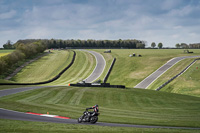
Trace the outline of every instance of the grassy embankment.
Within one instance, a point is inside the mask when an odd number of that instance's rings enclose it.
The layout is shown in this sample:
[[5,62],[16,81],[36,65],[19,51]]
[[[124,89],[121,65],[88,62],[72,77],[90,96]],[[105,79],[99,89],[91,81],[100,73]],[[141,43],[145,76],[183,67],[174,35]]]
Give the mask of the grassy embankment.
[[[118,50],[114,49],[116,50],[112,50],[112,53],[103,53],[104,50],[94,50],[103,54],[105,58],[109,56],[113,57],[111,58],[116,57],[117,59],[112,72],[108,80],[111,84],[122,84],[127,86],[128,87],[133,87],[143,80],[145,78],[152,73],[157,69],[164,64],[169,60],[175,57],[182,56],[189,56],[200,55],[200,51],[198,49],[194,50],[194,54],[185,54],[182,49],[141,49],[143,50],[139,49],[121,50],[123,49]],[[174,92],[184,94],[188,94],[198,96],[196,95],[200,96],[198,89],[199,89],[200,83],[197,77],[198,76],[195,76],[195,79],[190,77],[193,77],[192,75],[197,75],[199,74],[199,69],[194,72],[190,72],[190,74],[186,74],[190,78],[183,78],[184,74],[180,77],[179,81],[174,80],[171,84],[175,84],[174,85],[166,86],[162,91]],[[181,71],[195,59],[184,59],[177,64],[169,70],[162,76],[157,80],[150,86],[149,85],[148,89],[152,89],[154,90]],[[143,56],[141,57],[130,57],[128,56],[132,53],[140,54]],[[190,68],[186,73],[190,71],[189,70],[194,70],[198,65],[198,61],[195,66]],[[106,61],[110,61],[110,65],[112,61],[111,59]],[[179,85],[177,87],[177,81]],[[193,87],[190,86],[193,85]]]
[[76,58],[74,63],[61,77],[57,80],[49,84],[50,85],[68,85],[70,83],[76,83],[87,78],[93,71],[96,65],[96,61],[94,56],[93,55],[89,53],[84,51],[76,50]]
[[125,123],[131,124],[154,125],[177,126],[196,127],[200,127],[200,111],[200,98],[196,97],[174,94],[163,92],[158,92],[150,90],[132,89],[101,88],[90,88],[68,87],[54,87],[52,88],[45,88],[28,91],[12,95],[7,96],[0,98],[0,107],[3,108],[25,112],[31,111],[29,112],[44,113],[48,112],[51,114],[65,116],[70,117],[76,119],[81,115],[85,108],[96,104],[100,104],[100,110],[101,114],[98,121],[104,122]]
[[[25,83],[45,81],[50,79],[57,75],[62,70],[71,62],[73,56],[73,52],[71,51],[51,51],[54,53],[49,54],[46,56],[28,65],[20,72],[15,76],[11,79],[17,82]],[[76,54],[77,54],[75,60],[74,64],[57,80],[52,83],[48,84],[49,85],[66,85],[69,83],[75,83],[82,79],[86,78],[91,73],[95,66],[95,59],[92,55],[87,52],[79,51],[77,49]]]
[[[87,88],[65,87],[54,87],[56,88],[39,89],[21,93],[0,98],[0,107],[24,112],[29,111],[40,113],[50,112],[52,114],[67,116],[74,118],[78,118],[82,113],[86,107],[99,103],[101,114],[98,121],[111,122],[136,124],[157,125],[178,126],[199,127],[200,123],[199,119],[200,115],[199,110],[200,109],[199,98],[195,97],[173,94],[162,92],[157,92],[149,90],[129,89],[124,90],[111,88]],[[117,58],[118,64],[114,66],[115,72],[119,71],[120,78],[115,78],[116,73],[112,72],[114,79],[109,79],[114,83],[118,84],[119,79],[123,81],[127,80],[132,80],[137,77],[144,77],[149,74],[141,73],[143,67],[144,71],[150,73],[150,68],[159,67],[171,58],[178,56],[189,55],[187,54],[181,54],[182,50],[172,51],[171,52],[163,50],[159,51],[143,50],[112,50],[112,56]],[[38,131],[38,128],[45,132],[50,130],[53,132],[55,131],[84,132],[83,128],[92,131],[103,131],[107,132],[112,131],[121,131],[130,132],[135,131],[142,132],[140,131],[159,132],[194,132],[194,130],[186,131],[188,130],[162,129],[149,129],[129,128],[105,127],[107,128],[92,126],[87,126],[67,125],[61,124],[39,123],[40,127],[36,122],[21,122],[8,120],[1,120],[1,123],[6,123],[3,130],[11,131],[14,130],[22,132],[25,132],[29,130]],[[140,58],[136,57],[131,58],[127,56],[132,53],[139,53],[144,56]],[[163,53],[168,53],[170,57],[164,56]],[[151,66],[141,63],[144,61]],[[7,123],[10,123],[14,126],[10,127]],[[21,125],[20,123],[24,123],[26,126]],[[27,125],[32,125],[29,129]],[[51,130],[47,127],[51,125]],[[139,80],[133,83],[136,84]],[[124,82],[128,85],[129,82]],[[149,68],[144,69],[145,66]],[[77,67],[76,70],[81,67]]]
[[[200,62],[199,60],[194,64],[183,74],[174,80],[169,84],[160,90],[163,91],[175,93],[184,94],[189,95],[196,96],[200,97]],[[175,66],[170,69],[169,72],[167,72],[159,78],[158,79],[154,84],[151,85],[155,87],[151,87],[151,88],[155,88],[160,85],[162,84],[160,83],[166,82],[170,78],[179,72],[181,70],[177,71],[176,70],[176,69],[189,64],[192,61],[190,60],[185,60],[186,62],[183,61],[179,63]],[[187,63],[187,64],[184,63],[188,62]],[[181,69],[183,69],[182,67]]]
[[69,64],[72,58],[73,52],[71,51],[51,51],[53,52],[49,54],[33,62],[34,63],[29,64],[25,67],[10,80],[12,80],[16,82],[23,83],[31,83],[45,81],[51,79],[55,76],[63,69]]

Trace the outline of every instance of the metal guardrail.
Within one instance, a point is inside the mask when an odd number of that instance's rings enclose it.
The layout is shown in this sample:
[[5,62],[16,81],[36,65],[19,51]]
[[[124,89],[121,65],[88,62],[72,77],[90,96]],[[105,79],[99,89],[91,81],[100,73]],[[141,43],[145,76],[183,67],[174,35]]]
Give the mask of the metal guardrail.
[[106,82],[111,72],[116,60],[116,58],[114,58],[112,63],[103,81],[103,83],[107,83]]
[[198,60],[200,60],[200,58],[196,59],[193,59],[195,60],[191,63],[178,74],[166,82],[156,89],[156,91],[159,91],[160,90],[165,86],[175,79],[182,74],[192,65]]

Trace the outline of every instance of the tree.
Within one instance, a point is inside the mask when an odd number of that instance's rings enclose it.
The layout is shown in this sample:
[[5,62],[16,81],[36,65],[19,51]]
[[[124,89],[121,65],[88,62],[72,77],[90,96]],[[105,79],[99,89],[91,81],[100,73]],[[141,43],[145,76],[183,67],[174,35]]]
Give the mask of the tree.
[[145,44],[141,43],[137,43],[136,46],[136,48],[143,48],[141,49],[145,48]]
[[181,45],[181,48],[188,49],[190,47],[185,43],[181,43],[180,47]]
[[160,50],[163,46],[164,45],[160,42],[158,45],[158,46]]
[[157,47],[156,46],[155,42],[152,42],[151,47],[153,48]]
[[13,49],[14,48],[13,45],[12,45],[10,40],[8,40],[6,44],[3,45],[4,49]]
[[180,48],[182,46],[178,43],[174,46],[176,46],[176,48]]

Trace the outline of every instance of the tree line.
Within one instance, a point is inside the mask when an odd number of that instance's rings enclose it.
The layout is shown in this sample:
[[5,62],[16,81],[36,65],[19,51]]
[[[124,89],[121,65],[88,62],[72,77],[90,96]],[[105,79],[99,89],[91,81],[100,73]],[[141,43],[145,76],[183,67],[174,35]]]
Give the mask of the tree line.
[[190,44],[189,45],[185,43],[179,43],[181,44],[177,43],[175,46],[177,47],[175,48],[180,48],[189,49],[187,48],[194,49],[200,49],[200,43],[196,43]]
[[[61,48],[78,47],[87,48],[91,47],[96,48],[137,48],[135,49],[139,48],[140,49],[145,48],[145,41],[135,40],[137,39],[120,40],[122,39],[116,40],[92,40],[94,39],[82,40],[78,39],[78,40],[71,39],[71,40],[51,39],[50,40],[46,39],[42,39],[38,41],[40,41],[48,47],[46,48]],[[35,39],[27,39],[25,40],[18,40],[14,46],[17,44],[23,43],[24,44],[31,43],[39,40]]]
[[19,64],[22,61],[26,59],[32,58],[31,57],[36,55],[36,54],[44,52],[46,49],[47,48],[45,44],[42,43],[44,42],[38,41],[36,42],[26,44],[22,43],[15,44],[14,47],[17,49],[11,53],[5,56],[1,57],[0,58],[0,75],[3,76],[1,75],[9,73],[14,66]]

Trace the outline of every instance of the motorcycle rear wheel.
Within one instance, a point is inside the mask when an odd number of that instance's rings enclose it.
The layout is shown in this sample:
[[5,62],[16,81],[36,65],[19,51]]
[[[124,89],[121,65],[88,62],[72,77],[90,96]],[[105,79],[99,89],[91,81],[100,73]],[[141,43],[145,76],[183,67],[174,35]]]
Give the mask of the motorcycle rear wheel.
[[94,116],[90,118],[90,122],[91,124],[95,124],[98,120],[98,117],[96,116]]

